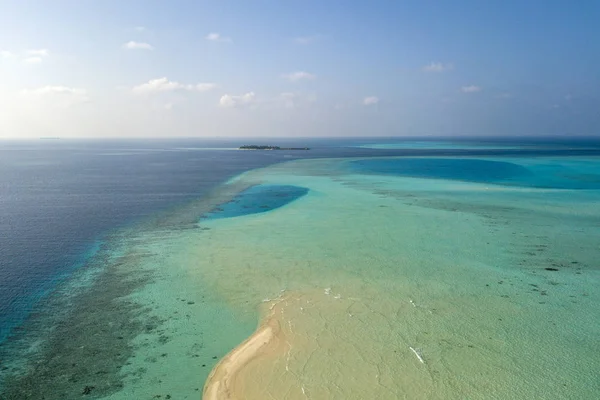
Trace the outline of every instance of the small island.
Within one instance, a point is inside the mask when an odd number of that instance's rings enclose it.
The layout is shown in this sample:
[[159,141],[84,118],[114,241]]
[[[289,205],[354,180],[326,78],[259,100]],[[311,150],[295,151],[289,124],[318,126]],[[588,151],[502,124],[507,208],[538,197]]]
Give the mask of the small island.
[[310,148],[306,147],[285,147],[266,145],[244,145],[239,147],[240,150],[310,150]]

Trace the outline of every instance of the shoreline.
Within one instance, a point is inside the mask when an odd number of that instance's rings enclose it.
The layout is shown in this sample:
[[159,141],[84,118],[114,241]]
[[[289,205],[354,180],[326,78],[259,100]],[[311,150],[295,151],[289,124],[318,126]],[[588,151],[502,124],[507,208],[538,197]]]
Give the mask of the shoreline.
[[[139,293],[147,286],[162,280],[153,267],[145,262],[149,257],[161,256],[149,254],[143,243],[147,240],[154,241],[157,234],[164,242],[169,236],[182,232],[204,232],[204,228],[197,219],[219,204],[226,203],[246,188],[248,184],[225,181],[205,195],[184,205],[163,210],[119,228],[104,237],[102,244],[84,263],[59,281],[56,286],[43,296],[42,300],[30,314],[0,346],[0,398],[26,397],[39,398],[57,393],[64,399],[78,399],[83,392],[98,397],[118,397],[132,382],[131,378],[140,379],[146,374],[141,370],[123,372],[142,348],[137,339],[151,334],[167,342],[164,323],[173,316],[153,313],[149,303],[139,298]],[[97,321],[110,321],[108,329]],[[200,296],[194,302],[202,302]],[[68,375],[70,380],[60,379]],[[95,337],[91,343],[88,337]]]
[[[131,287],[116,287],[108,278],[85,303],[76,302],[86,318],[58,335],[68,340],[72,332],[92,332],[96,349],[88,343],[74,343],[73,349],[88,349],[75,360],[66,359],[79,383],[64,382],[76,390],[61,398],[97,397],[107,393],[106,400],[179,397],[213,399],[268,398],[284,392],[286,398],[396,398],[408,388],[415,396],[467,392],[485,382],[487,392],[519,397],[540,393],[568,394],[572,386],[560,386],[551,369],[537,367],[575,357],[587,362],[585,346],[555,350],[548,358],[542,350],[560,343],[561,330],[543,317],[555,311],[573,326],[587,328],[578,324],[579,308],[593,303],[579,277],[593,261],[581,255],[570,259],[550,247],[553,238],[535,235],[553,221],[553,214],[542,214],[529,230],[516,223],[514,200],[499,207],[491,202],[459,202],[460,197],[412,196],[431,186],[390,185],[407,180],[375,180],[327,175],[319,168],[328,162],[296,160],[305,173],[296,178],[295,164],[248,171],[220,193],[234,195],[234,189],[253,183],[303,185],[328,196],[325,202],[317,196],[260,217],[198,224],[192,217],[210,205],[200,202],[163,217],[154,218],[117,242],[128,252],[115,254],[118,264],[111,267],[116,283],[125,284],[122,273],[131,272]],[[520,329],[535,316],[553,336],[526,343],[530,333]],[[545,389],[517,373],[526,367],[541,377],[551,377],[558,383]],[[504,257],[485,246],[491,238],[514,249],[517,254]],[[593,389],[591,368],[580,377],[566,376],[565,381]],[[91,316],[102,310],[125,314],[116,327],[110,314]],[[355,243],[378,244],[363,251],[352,251],[349,246]],[[434,229],[446,241],[421,240]],[[106,363],[98,366],[98,351],[110,350]],[[493,365],[486,360],[500,352],[509,356]],[[451,386],[458,371],[469,386]],[[530,260],[539,260],[540,255],[554,264],[517,264]],[[528,365],[523,353],[540,357],[541,362]],[[543,265],[558,267],[561,272],[542,272]],[[473,253],[462,247],[461,240],[482,252]],[[140,270],[149,281],[133,282]],[[70,349],[62,347],[54,353],[64,357]],[[89,377],[78,373],[83,370],[89,360]],[[437,381],[431,380],[430,370],[439,371]],[[563,317],[563,304],[574,304]],[[524,334],[522,342],[509,340],[517,335]],[[511,321],[495,318],[510,313]],[[113,293],[99,292],[104,287],[114,289]],[[467,275],[471,286],[461,287]],[[279,292],[279,296],[270,300],[264,297]],[[453,232],[463,232],[455,242]],[[465,322],[475,329],[464,331]],[[239,330],[243,317],[248,324]]]
[[282,337],[282,330],[279,322],[275,317],[272,311],[278,302],[272,305],[270,315],[265,318],[260,324],[256,331],[249,337],[235,348],[222,359],[218,363],[213,369],[206,380],[202,396],[202,400],[240,399],[245,397],[236,392],[237,379],[240,372],[249,364],[257,358],[269,351],[275,351],[280,343],[283,343]]

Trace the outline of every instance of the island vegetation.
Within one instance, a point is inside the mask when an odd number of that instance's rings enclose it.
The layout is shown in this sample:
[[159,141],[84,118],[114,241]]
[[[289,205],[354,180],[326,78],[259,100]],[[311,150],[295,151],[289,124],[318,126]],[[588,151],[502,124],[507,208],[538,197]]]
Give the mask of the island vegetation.
[[306,147],[284,147],[268,145],[244,145],[239,147],[240,150],[310,150],[310,148]]

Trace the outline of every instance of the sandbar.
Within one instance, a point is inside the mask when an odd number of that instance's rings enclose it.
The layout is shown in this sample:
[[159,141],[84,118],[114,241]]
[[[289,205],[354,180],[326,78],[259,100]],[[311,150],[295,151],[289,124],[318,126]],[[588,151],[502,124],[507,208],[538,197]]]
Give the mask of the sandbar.
[[279,323],[273,316],[269,316],[259,327],[254,334],[241,344],[230,352],[227,356],[220,361],[210,374],[206,382],[203,393],[203,400],[239,399],[244,398],[243,393],[236,389],[236,379],[240,371],[249,363],[254,359],[262,354],[275,350],[281,341],[278,336],[281,331]]

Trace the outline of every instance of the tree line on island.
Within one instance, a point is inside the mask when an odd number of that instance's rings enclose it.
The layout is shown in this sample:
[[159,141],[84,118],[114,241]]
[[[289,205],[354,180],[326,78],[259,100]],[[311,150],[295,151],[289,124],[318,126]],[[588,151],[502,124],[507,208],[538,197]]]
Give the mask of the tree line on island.
[[284,147],[268,145],[243,145],[238,148],[241,150],[310,150],[310,148],[306,147]]

